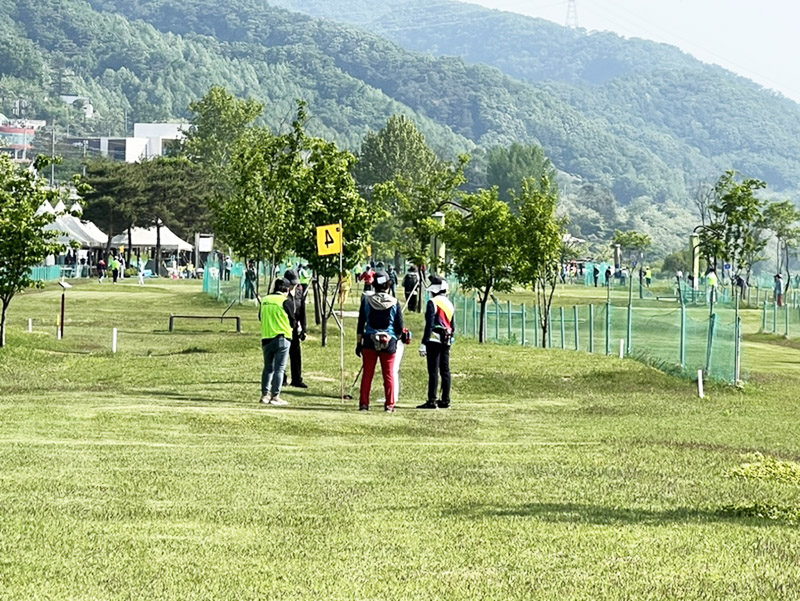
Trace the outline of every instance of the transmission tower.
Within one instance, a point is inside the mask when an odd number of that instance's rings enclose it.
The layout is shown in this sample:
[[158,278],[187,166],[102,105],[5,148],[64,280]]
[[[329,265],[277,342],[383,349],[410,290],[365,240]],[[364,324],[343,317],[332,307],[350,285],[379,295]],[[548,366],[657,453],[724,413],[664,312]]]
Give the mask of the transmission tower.
[[577,0],[568,0],[568,3],[566,21],[565,25],[569,28],[578,28],[579,26],[577,10]]

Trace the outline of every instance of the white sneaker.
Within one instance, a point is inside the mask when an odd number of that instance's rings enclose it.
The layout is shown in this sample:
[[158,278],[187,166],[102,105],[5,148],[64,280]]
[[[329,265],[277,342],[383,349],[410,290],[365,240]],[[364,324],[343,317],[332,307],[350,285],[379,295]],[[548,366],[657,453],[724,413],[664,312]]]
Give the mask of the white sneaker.
[[288,402],[282,399],[277,395],[273,397],[272,397],[269,403],[273,405],[282,406],[288,405]]
[[267,404],[269,404],[271,399],[270,395],[268,394],[264,394],[260,399],[260,403]]

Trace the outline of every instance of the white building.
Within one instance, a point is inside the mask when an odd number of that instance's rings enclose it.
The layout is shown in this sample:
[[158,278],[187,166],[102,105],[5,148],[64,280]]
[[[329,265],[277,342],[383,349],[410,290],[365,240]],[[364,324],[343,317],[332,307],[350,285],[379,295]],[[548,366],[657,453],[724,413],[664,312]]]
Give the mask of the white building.
[[147,139],[147,157],[162,156],[165,154],[165,146],[170,142],[174,142],[184,138],[183,130],[188,129],[189,125],[186,123],[134,123],[134,137]]

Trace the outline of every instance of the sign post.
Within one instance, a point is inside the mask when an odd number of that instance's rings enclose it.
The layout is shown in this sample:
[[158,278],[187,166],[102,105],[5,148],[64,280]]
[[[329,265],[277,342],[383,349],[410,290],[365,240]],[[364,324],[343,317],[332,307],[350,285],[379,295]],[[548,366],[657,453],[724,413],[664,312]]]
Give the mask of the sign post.
[[343,229],[342,222],[317,227],[317,248],[319,256],[326,256],[335,254],[339,254],[339,287],[337,291],[339,295],[340,321],[341,326],[340,337],[340,398],[344,403],[345,393],[344,370],[344,335],[343,298],[341,291],[343,284]]

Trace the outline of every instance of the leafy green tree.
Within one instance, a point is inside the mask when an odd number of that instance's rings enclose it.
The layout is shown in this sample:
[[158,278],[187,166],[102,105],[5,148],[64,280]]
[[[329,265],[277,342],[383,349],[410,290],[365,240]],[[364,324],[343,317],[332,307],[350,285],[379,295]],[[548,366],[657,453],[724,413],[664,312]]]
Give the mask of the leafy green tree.
[[521,194],[514,199],[518,209],[518,225],[516,233],[516,243],[520,254],[516,272],[518,281],[532,287],[536,295],[542,335],[542,346],[546,347],[547,341],[548,317],[560,275],[563,238],[565,230],[563,220],[557,217],[558,194],[546,175],[537,180],[530,178],[523,180]]
[[399,220],[402,225],[398,242],[398,246],[403,254],[420,269],[420,274],[424,281],[429,260],[435,263],[431,266],[435,271],[439,266],[435,264],[436,258],[431,257],[431,241],[433,236],[441,234],[443,226],[433,215],[439,211],[454,204],[457,189],[464,183],[464,169],[470,158],[463,154],[455,164],[442,162],[420,182],[415,182],[399,175],[391,181],[379,184],[375,188],[375,197],[386,206],[396,206]]
[[188,108],[193,115],[183,145],[183,150],[188,158],[206,168],[215,187],[225,189],[230,183],[232,175],[227,171],[239,141],[263,112],[264,106],[261,102],[236,98],[222,86],[214,85],[202,99],[191,103]]
[[497,187],[490,190],[481,190],[474,194],[468,194],[461,197],[462,210],[449,211],[446,217],[446,228],[442,235],[453,261],[453,267],[463,289],[477,291],[480,299],[480,315],[479,342],[485,342],[486,312],[488,301],[494,290],[511,293],[515,281],[513,268],[517,260],[516,221],[508,204],[500,199]]
[[299,255],[306,258],[315,275],[315,301],[319,303],[321,324],[321,338],[323,347],[327,344],[327,323],[334,310],[335,294],[328,294],[341,285],[338,255],[318,256],[316,244],[316,227],[341,222],[343,227],[343,269],[353,269],[364,256],[377,215],[359,193],[351,171],[356,159],[351,153],[339,150],[335,143],[316,138],[307,138],[303,151],[305,159],[303,173],[299,180],[303,184],[295,204],[294,250]]
[[652,238],[647,234],[641,232],[631,231],[624,231],[616,230],[612,240],[612,245],[619,245],[622,254],[623,264],[627,260],[627,264],[631,266],[643,259],[648,250],[652,245]]
[[538,145],[527,145],[516,142],[508,147],[498,146],[490,149],[487,156],[486,177],[488,187],[498,187],[501,200],[508,202],[520,194],[522,181],[527,178],[533,178],[537,180],[546,175],[552,186],[556,186],[556,172],[551,162],[546,156],[544,150]]
[[424,136],[417,128],[413,121],[404,115],[394,115],[388,119],[384,127],[378,132],[371,131],[367,133],[362,143],[358,161],[354,168],[355,177],[362,195],[373,202],[383,217],[377,222],[373,236],[377,252],[394,254],[398,269],[401,249],[399,242],[403,224],[400,218],[398,198],[393,195],[382,195],[376,200],[372,194],[376,185],[400,178],[412,185],[420,185],[428,178],[431,172],[437,168],[439,161],[434,152],[427,144]]
[[84,218],[95,222],[108,236],[107,252],[109,251],[112,237],[128,229],[138,222],[137,218],[140,214],[142,203],[143,183],[139,164],[113,162],[107,159],[90,161],[87,165],[86,175],[80,178],[78,189],[84,202]]
[[308,178],[304,156],[306,141],[303,125],[306,118],[305,105],[301,104],[290,132],[280,135],[274,134],[265,128],[249,128],[242,133],[231,157],[231,194],[217,190],[211,200],[214,228],[218,235],[239,257],[269,261],[272,266],[280,261],[292,247],[295,238],[292,232],[296,226],[296,205],[302,201]]
[[698,226],[700,241],[700,250],[710,267],[716,268],[720,260],[731,264],[737,273],[744,271],[749,274],[753,260],[766,245],[766,239],[760,235],[762,216],[761,212],[764,202],[755,196],[755,191],[766,187],[766,183],[760,180],[749,178],[738,181],[736,171],[727,171],[714,185],[714,201],[708,205],[709,224]]
[[[31,268],[43,262],[48,255],[62,253],[65,247],[57,242],[57,232],[43,230],[45,226],[54,221],[55,217],[46,213],[37,215],[36,211],[44,200],[55,199],[55,193],[47,191],[38,183],[30,171],[17,168],[6,155],[0,155],[0,302],[2,306],[0,317],[0,347],[4,347],[6,342],[6,321],[8,308],[15,294],[34,284],[30,274]],[[37,159],[37,170],[45,167],[45,161]]]
[[206,185],[202,168],[183,157],[158,157],[153,159],[144,161],[138,165],[140,171],[142,184],[142,199],[133,216],[133,222],[140,226],[147,227],[153,226],[156,230],[156,249],[155,262],[159,273],[161,273],[161,230],[164,225],[173,229],[178,236],[189,237],[191,225],[204,222],[209,191]]
[[797,248],[800,243],[800,228],[798,224],[800,220],[800,211],[790,199],[785,201],[769,203],[763,210],[763,217],[764,225],[774,233],[777,239],[778,248],[777,257],[777,265],[778,273],[785,271],[787,275],[785,284],[787,293],[791,284],[790,259],[792,254]]

